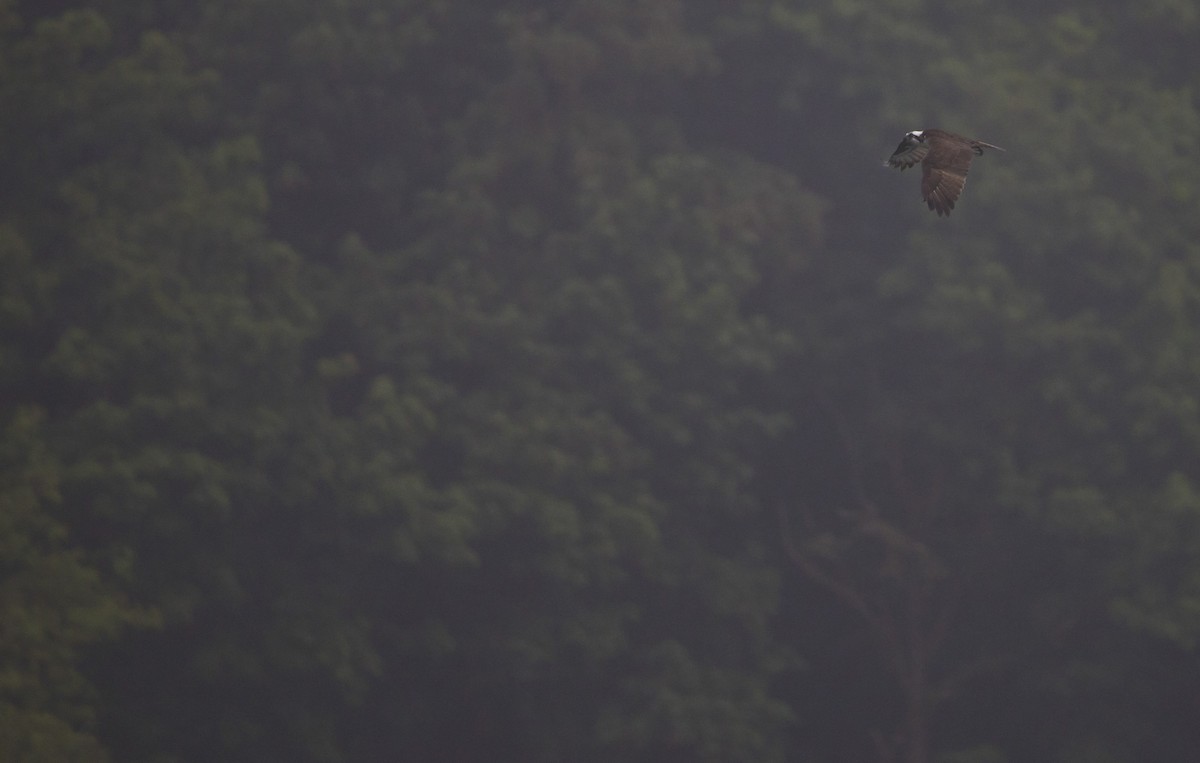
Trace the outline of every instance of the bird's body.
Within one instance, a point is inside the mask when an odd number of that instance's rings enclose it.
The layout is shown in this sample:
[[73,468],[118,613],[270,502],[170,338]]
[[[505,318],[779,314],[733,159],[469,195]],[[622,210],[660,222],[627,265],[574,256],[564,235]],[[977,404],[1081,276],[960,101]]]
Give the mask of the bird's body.
[[1005,150],[997,146],[938,129],[927,129],[907,133],[895,151],[884,164],[903,170],[920,163],[922,167],[922,195],[930,210],[936,211],[939,216],[950,214],[964,187],[970,164],[974,156],[982,155],[984,148]]

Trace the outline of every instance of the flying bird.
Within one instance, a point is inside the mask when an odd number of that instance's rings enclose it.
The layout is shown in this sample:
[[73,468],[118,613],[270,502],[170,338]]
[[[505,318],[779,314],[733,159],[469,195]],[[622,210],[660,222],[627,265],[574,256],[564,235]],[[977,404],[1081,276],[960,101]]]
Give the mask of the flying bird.
[[982,155],[984,148],[1005,150],[997,146],[938,129],[928,129],[908,132],[884,165],[904,170],[918,163],[922,165],[922,195],[930,210],[936,211],[939,216],[949,215],[963,190],[971,161],[974,156]]

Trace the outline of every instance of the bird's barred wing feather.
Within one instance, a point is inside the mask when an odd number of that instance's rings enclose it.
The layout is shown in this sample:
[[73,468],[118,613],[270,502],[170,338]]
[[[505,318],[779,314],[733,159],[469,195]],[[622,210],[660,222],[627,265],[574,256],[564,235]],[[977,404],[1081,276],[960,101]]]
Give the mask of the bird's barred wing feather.
[[936,211],[939,216],[949,215],[961,193],[965,185],[966,177],[948,170],[938,169],[932,169],[926,165],[922,180],[922,195],[930,210]]
[[914,142],[909,146],[902,142],[886,162],[889,166],[902,170],[909,168],[921,162],[929,152],[929,146],[922,142]]
[[924,164],[922,183],[922,195],[929,208],[941,216],[950,214],[962,192],[974,153],[969,145],[949,146],[940,143]]

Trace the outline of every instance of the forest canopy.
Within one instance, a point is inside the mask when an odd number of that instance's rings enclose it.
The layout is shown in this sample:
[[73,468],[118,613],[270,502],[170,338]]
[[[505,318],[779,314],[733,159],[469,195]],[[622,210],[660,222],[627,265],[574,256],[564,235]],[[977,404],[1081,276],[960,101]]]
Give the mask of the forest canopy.
[[[816,0],[318,1],[0,0],[0,760],[24,763],[336,761],[1063,763],[1183,760],[1200,745],[1200,50],[1200,4],[1183,0],[1147,4]],[[907,130],[942,128],[1005,147],[974,160],[964,195],[948,219],[927,212],[915,177],[880,165]]]

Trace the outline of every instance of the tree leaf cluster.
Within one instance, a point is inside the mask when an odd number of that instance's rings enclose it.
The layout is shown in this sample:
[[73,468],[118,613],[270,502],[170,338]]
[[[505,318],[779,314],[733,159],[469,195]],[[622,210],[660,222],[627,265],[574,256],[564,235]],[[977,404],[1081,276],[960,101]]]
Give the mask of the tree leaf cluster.
[[[965,762],[1183,759],[1195,745],[1200,532],[1197,197],[1200,149],[1195,10],[1188,2],[1088,6],[907,0],[563,2],[397,0],[35,3],[0,0],[0,610],[0,759],[19,761],[375,760]],[[877,168],[899,134],[928,126],[952,129],[1008,148],[976,160],[962,205],[949,220],[927,219],[912,178]]]

